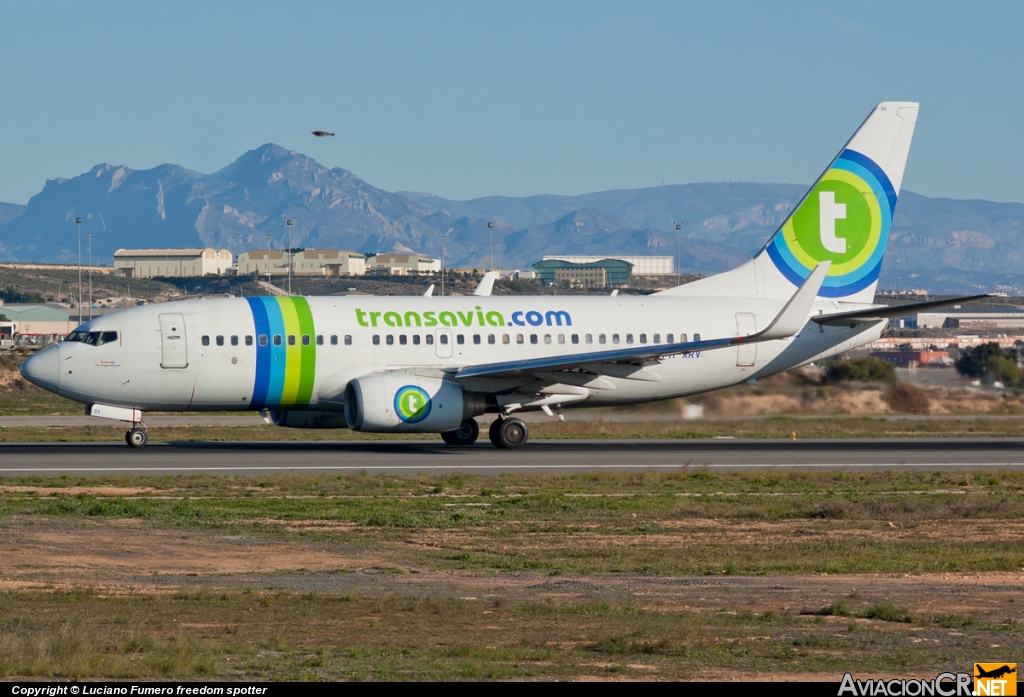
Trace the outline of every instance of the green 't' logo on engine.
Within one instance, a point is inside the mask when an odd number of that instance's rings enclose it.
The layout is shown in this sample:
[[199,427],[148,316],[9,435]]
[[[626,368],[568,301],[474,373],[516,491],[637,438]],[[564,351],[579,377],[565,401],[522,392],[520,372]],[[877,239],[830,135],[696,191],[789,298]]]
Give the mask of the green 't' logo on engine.
[[396,392],[394,403],[395,412],[402,421],[408,423],[416,423],[422,421],[429,415],[432,404],[430,397],[427,392],[417,386],[404,386]]

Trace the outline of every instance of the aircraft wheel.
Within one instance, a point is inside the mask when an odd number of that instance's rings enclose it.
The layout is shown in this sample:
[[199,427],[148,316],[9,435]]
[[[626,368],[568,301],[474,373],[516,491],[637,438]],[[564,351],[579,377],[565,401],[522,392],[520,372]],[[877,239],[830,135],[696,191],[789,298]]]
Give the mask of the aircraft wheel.
[[125,436],[126,443],[130,446],[136,448],[140,448],[146,445],[148,441],[148,434],[146,429],[140,428],[134,428],[127,432]]
[[441,436],[445,443],[455,446],[469,446],[477,441],[479,434],[479,426],[474,419],[466,419],[461,423],[459,428],[455,430],[441,433]]
[[498,436],[498,430],[503,420],[504,419],[498,418],[491,423],[488,433],[490,442],[496,447],[503,447]]
[[499,441],[498,447],[509,449],[517,448],[522,446],[528,441],[528,430],[526,424],[518,418],[509,418],[500,421],[496,431],[497,440]]

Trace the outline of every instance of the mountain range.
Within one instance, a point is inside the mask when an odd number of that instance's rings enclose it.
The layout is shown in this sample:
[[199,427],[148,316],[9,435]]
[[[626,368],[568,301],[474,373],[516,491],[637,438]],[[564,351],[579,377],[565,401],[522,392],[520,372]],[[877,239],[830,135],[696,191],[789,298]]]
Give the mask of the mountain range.
[[[293,218],[291,246],[350,249],[363,252],[415,252],[440,257],[443,235],[446,264],[451,267],[480,267],[488,265],[489,246],[488,221],[492,221],[494,263],[501,268],[526,268],[545,254],[676,255],[677,240],[673,220],[685,220],[681,233],[680,270],[686,273],[717,273],[745,261],[765,243],[807,189],[802,184],[706,183],[607,191],[576,196],[539,195],[519,198],[495,196],[457,202],[426,193],[383,191],[344,169],[325,167],[311,158],[270,143],[247,152],[222,170],[206,175],[171,163],[142,171],[103,163],[74,178],[50,180],[25,206],[0,203],[0,259],[66,263],[77,258],[76,216],[83,218],[82,234],[92,233],[93,260],[109,264],[116,248],[190,247],[209,246],[238,252],[267,247],[284,248],[288,233],[282,218]],[[1024,291],[1024,204],[931,198],[905,191],[900,194],[881,280],[881,288],[925,288],[934,293],[985,290]]]

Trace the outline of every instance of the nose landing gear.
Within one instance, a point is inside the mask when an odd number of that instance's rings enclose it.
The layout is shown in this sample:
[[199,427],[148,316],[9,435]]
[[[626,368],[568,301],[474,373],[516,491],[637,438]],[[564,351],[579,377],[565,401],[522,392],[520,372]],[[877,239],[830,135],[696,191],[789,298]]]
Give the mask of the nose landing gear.
[[492,444],[499,448],[506,449],[520,448],[528,441],[528,430],[526,425],[522,420],[512,417],[503,417],[494,421],[489,428],[489,438]]
[[134,448],[140,448],[146,445],[148,441],[148,429],[143,425],[134,427],[125,434],[125,440],[128,445]]

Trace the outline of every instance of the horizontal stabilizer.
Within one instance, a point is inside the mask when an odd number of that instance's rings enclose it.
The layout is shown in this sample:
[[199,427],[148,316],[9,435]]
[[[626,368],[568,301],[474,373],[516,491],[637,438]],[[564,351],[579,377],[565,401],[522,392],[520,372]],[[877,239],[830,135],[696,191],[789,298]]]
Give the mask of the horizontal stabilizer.
[[863,323],[904,316],[910,314],[949,306],[990,297],[989,293],[980,295],[966,296],[933,301],[887,306],[882,306],[854,311],[815,316],[811,319],[818,324],[832,326],[843,326],[848,324]]

